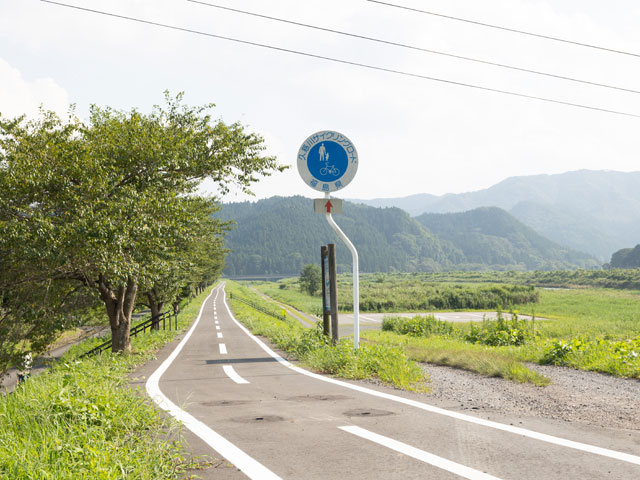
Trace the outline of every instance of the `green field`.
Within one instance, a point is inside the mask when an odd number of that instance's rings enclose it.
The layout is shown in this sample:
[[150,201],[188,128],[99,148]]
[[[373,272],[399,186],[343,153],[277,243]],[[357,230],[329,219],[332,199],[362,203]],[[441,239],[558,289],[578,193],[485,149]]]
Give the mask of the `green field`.
[[[588,272],[563,272],[495,273],[501,283],[491,284],[487,273],[427,274],[370,274],[361,276],[361,299],[365,305],[376,305],[368,310],[387,312],[391,318],[395,312],[415,312],[451,310],[454,302],[446,303],[431,300],[433,296],[456,298],[460,309],[495,310],[499,297],[512,300],[521,295],[526,295],[525,302],[512,301],[500,304],[506,310],[536,317],[534,321],[519,320],[516,324],[488,321],[475,326],[455,324],[447,328],[430,328],[420,319],[407,326],[405,321],[396,320],[396,327],[384,332],[364,332],[363,339],[376,343],[404,344],[411,357],[417,360],[449,365],[521,381],[533,381],[514,378],[507,370],[513,370],[513,360],[569,366],[575,368],[598,371],[625,377],[640,378],[640,291],[631,289],[595,288],[579,284],[606,281],[610,283],[620,282],[627,287],[626,280],[636,277],[637,272],[608,271],[595,274]],[[318,314],[321,310],[321,298],[301,293],[295,280],[289,279],[282,282],[253,284],[256,288],[270,296],[304,311]],[[542,279],[559,283],[579,282],[574,288],[535,288],[531,285],[524,290],[503,282],[512,277],[519,285]],[[341,306],[347,305],[351,292],[349,276],[341,276],[339,283]],[[503,365],[501,374],[477,359],[486,352],[486,363]],[[425,306],[429,308],[409,308],[416,305]],[[498,361],[496,355],[502,355],[502,360]]]

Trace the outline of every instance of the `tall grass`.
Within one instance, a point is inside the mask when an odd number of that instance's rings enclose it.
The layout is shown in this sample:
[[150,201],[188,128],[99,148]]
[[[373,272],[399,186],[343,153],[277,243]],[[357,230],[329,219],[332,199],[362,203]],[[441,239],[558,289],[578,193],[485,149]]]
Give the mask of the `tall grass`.
[[[360,285],[360,310],[364,312],[426,312],[430,311],[477,309],[481,310],[494,309],[519,304],[534,303],[538,301],[538,292],[533,286],[500,284],[458,284],[424,283],[411,276],[397,276],[373,275],[369,274],[362,277]],[[314,296],[301,292],[298,283],[289,281],[276,283],[262,282],[252,285],[270,297],[291,305],[308,313],[321,314],[322,300],[319,293]],[[338,309],[344,312],[353,310],[351,276],[340,275],[338,285]]]
[[[127,375],[138,366],[153,358],[154,352],[177,335],[176,330],[147,333],[132,339],[132,353],[125,355],[106,352],[96,357],[79,360],[78,356],[98,340],[76,346],[48,371],[23,383],[10,395],[0,398],[0,478],[15,480],[51,480],[174,479],[190,465],[181,441],[177,423],[162,417],[144,393],[127,388],[130,381]],[[204,293],[182,311],[178,321],[179,329],[184,329],[192,322],[207,293]]]
[[470,371],[491,377],[499,377],[521,383],[532,383],[539,386],[549,385],[549,379],[528,368],[519,360],[515,354],[507,350],[502,351],[485,346],[466,343],[460,339],[437,336],[429,337],[408,336],[391,332],[367,331],[363,333],[363,338],[368,341],[380,344],[404,345],[408,356],[415,361],[453,367]]

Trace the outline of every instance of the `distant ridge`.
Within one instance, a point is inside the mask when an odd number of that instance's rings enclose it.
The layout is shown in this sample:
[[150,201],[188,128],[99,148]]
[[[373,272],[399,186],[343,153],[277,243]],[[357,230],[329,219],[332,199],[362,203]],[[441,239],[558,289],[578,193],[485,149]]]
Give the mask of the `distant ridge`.
[[628,245],[640,243],[640,172],[628,172],[580,170],[561,174],[511,177],[487,189],[467,193],[436,196],[429,194],[419,194],[406,197],[368,200],[351,200],[358,203],[379,207],[390,206],[401,208],[413,216],[425,213],[447,213],[467,211],[480,207],[499,207],[507,211],[540,234],[563,245],[595,255],[603,261],[608,260],[613,252]]
[[464,253],[468,263],[472,265],[521,265],[528,270],[547,269],[565,269],[575,265],[588,266],[598,265],[590,255],[574,251],[558,244],[538,234],[504,210],[496,207],[481,207],[473,210],[459,213],[437,214],[423,214],[415,218],[442,240],[447,240]]

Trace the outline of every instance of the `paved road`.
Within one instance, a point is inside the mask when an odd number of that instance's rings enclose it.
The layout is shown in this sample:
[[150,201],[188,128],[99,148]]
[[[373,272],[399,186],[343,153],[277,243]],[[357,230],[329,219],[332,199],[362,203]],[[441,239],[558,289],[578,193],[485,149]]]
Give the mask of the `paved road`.
[[225,304],[223,289],[218,287],[204,304],[199,319],[175,350],[146,382],[147,391],[161,407],[180,419],[203,441],[213,448],[211,454],[227,458],[249,478],[316,479],[460,479],[640,479],[640,434],[636,431],[611,430],[532,419],[474,417],[428,404],[430,397],[377,386],[364,382],[344,382],[306,372],[286,362],[237,323]]

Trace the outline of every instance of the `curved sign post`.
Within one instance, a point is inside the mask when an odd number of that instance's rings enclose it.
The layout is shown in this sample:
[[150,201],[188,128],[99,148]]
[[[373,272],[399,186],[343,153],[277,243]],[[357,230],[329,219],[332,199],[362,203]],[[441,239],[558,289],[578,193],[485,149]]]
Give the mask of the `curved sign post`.
[[[330,194],[345,187],[353,180],[358,168],[358,156],[355,147],[351,141],[341,133],[329,130],[313,133],[302,144],[298,152],[297,161],[298,172],[305,183],[312,188],[325,194],[325,198],[315,202],[320,208],[316,207],[316,211],[324,213],[330,225],[347,246],[351,252],[353,260],[353,295],[354,317],[354,348],[359,349],[359,262],[356,248],[336,223],[332,216],[333,205],[331,201]],[[340,211],[342,206],[340,201]]]

